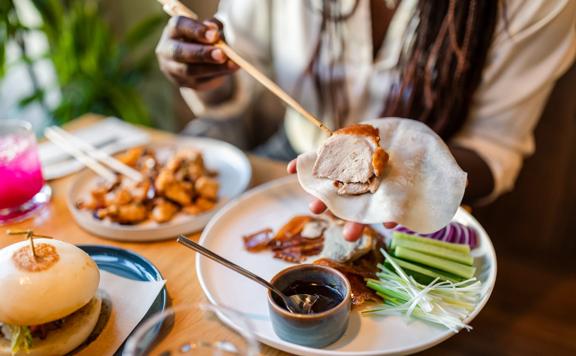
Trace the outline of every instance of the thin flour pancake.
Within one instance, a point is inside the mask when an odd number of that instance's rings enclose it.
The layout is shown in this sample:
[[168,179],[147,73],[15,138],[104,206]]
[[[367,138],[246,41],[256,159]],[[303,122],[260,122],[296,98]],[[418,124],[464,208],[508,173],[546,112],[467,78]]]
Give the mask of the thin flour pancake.
[[316,151],[299,155],[297,165],[299,182],[304,190],[323,201],[330,210],[338,217],[346,220],[369,224],[388,222],[396,222],[412,230],[422,233],[434,232],[448,224],[456,213],[464,194],[468,175],[460,168],[443,140],[425,124],[414,120],[397,118],[383,118],[365,122],[379,129],[381,147],[389,154],[389,161],[382,175],[380,184],[375,192],[358,195],[338,195],[333,180],[315,177],[312,172],[317,156]]

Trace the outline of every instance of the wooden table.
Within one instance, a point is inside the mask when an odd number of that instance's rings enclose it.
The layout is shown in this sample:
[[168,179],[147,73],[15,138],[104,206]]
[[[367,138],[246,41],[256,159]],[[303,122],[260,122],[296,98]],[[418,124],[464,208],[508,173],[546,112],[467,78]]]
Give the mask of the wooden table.
[[[561,355],[576,354],[576,270],[573,256],[565,260],[548,260],[540,256],[533,257],[521,255],[494,239],[498,260],[498,277],[495,289],[490,301],[472,324],[473,332],[463,332],[424,353],[436,355]],[[94,236],[82,230],[74,222],[65,204],[65,196],[74,176],[49,182],[53,189],[52,202],[44,212],[35,218],[9,227],[14,228],[30,228],[72,243],[113,245],[132,250],[148,258],[160,269],[167,280],[168,293],[174,306],[205,301],[194,270],[194,254],[170,241],[147,243],[125,243],[106,240]],[[286,175],[284,164],[249,155],[253,170],[252,186]],[[99,118],[94,116],[85,116],[66,127],[70,129],[89,126]],[[155,130],[148,130],[153,141],[170,139],[173,135]],[[18,237],[0,235],[0,247],[19,241]],[[262,344],[262,355],[287,355]],[[218,330],[206,330],[206,332],[218,332]]]
[[[174,240],[146,243],[132,243],[112,241],[100,238],[81,229],[75,222],[66,205],[66,196],[70,186],[74,179],[74,175],[49,182],[53,190],[53,195],[50,204],[37,216],[19,223],[3,227],[0,242],[0,248],[13,243],[20,241],[22,237],[9,236],[4,233],[5,228],[24,229],[31,228],[39,233],[51,236],[71,243],[111,245],[131,250],[144,256],[157,266],[167,281],[167,289],[172,305],[192,304],[206,301],[202,292],[194,269],[195,263],[195,253],[176,244]],[[286,175],[285,164],[253,156],[249,156],[253,171],[251,187]],[[88,126],[98,121],[100,117],[93,115],[87,115],[69,124],[66,129],[72,130]],[[149,133],[152,141],[162,141],[170,139],[173,135],[168,133],[150,129],[146,129]],[[286,354],[263,345],[262,349],[263,355],[284,355]],[[199,236],[199,232],[191,236],[196,240]]]

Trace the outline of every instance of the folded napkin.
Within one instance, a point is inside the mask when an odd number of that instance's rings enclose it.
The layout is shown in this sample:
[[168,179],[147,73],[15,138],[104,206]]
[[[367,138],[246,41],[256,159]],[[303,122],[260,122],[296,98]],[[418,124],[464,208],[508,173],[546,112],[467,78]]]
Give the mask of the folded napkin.
[[[89,127],[84,128],[71,132],[83,141],[109,154],[113,154],[129,148],[145,144],[149,142],[149,137],[147,133],[140,129],[116,118],[109,117]],[[78,171],[83,168],[83,165],[57,146],[50,142],[46,142],[39,145],[39,153],[43,171],[44,178],[47,180],[57,179]]]
[[114,274],[105,271],[101,271],[101,277],[99,289],[104,297],[104,304],[110,304],[110,315],[105,325],[95,340],[91,342],[79,351],[76,356],[102,355],[113,355],[120,347],[146,314],[164,286],[165,281],[136,281],[124,278]]

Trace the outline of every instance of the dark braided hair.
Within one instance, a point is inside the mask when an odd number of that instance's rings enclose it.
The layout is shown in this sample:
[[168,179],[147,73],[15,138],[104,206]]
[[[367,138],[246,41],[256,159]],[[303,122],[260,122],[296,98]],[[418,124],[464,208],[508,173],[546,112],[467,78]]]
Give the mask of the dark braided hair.
[[[474,94],[481,80],[483,70],[498,18],[499,10],[499,0],[419,0],[414,21],[418,21],[415,31],[412,42],[407,51],[403,51],[400,61],[399,78],[391,87],[387,98],[383,98],[385,105],[381,116],[396,116],[416,119],[427,124],[444,139],[448,139],[461,129],[468,115]],[[330,28],[332,22],[342,22],[348,17],[334,18],[334,10],[338,0],[323,0],[323,18],[319,41],[304,75],[309,75],[313,78],[321,109],[325,111],[327,106],[334,118],[335,126],[344,126],[349,107],[344,83],[332,83],[321,80],[318,72],[320,52],[326,33]],[[338,26],[333,24],[333,28],[332,41],[337,36]]]

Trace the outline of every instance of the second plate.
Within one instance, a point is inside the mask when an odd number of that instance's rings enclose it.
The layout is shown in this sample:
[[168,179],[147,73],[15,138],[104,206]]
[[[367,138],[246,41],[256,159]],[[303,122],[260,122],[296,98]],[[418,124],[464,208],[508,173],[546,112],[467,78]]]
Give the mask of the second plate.
[[96,235],[109,239],[125,241],[152,241],[172,238],[181,233],[185,234],[200,230],[205,226],[213,215],[228,201],[242,193],[247,188],[251,178],[251,166],[245,154],[237,148],[225,142],[206,138],[180,138],[165,144],[179,148],[186,147],[201,149],[207,167],[218,172],[218,179],[220,183],[219,201],[215,208],[207,212],[194,216],[180,213],[170,221],[162,224],[152,221],[148,221],[133,225],[123,225],[106,220],[100,220],[94,217],[91,212],[79,210],[75,206],[75,202],[81,198],[86,196],[99,178],[92,171],[84,171],[78,175],[69,192],[67,202],[69,208],[76,222],[84,229]]

